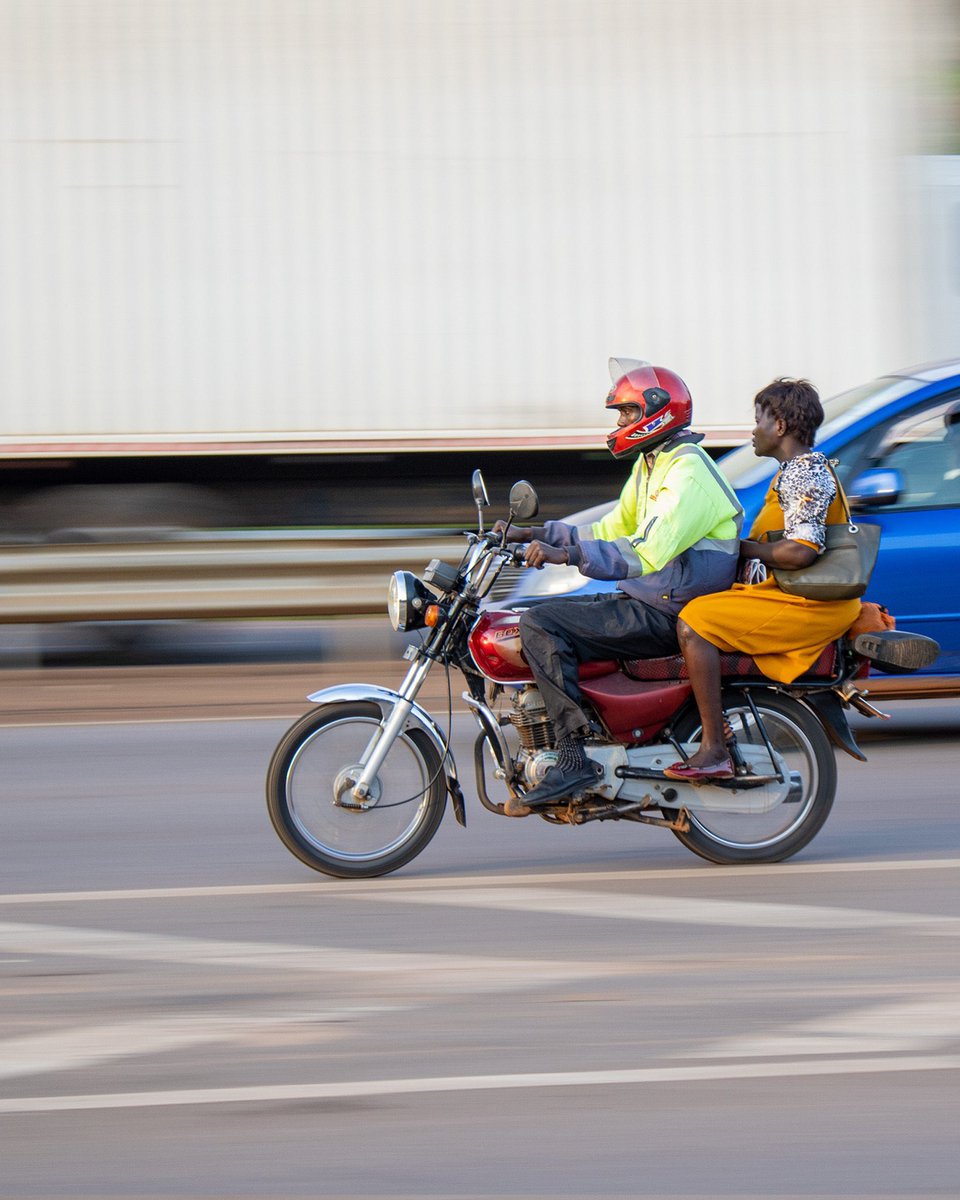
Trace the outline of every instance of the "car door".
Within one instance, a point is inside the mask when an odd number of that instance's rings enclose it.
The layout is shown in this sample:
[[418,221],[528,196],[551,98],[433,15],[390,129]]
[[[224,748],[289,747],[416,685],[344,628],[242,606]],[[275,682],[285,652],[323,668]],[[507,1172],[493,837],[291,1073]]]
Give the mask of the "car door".
[[[862,466],[895,472],[896,488],[872,500],[853,501],[857,518],[879,524],[883,530],[877,563],[866,598],[884,604],[896,618],[898,627],[932,637],[941,645],[941,653],[931,673],[950,674],[960,673],[960,396],[954,392],[896,418],[885,427]],[[858,491],[857,478],[847,478],[847,488],[855,497]]]

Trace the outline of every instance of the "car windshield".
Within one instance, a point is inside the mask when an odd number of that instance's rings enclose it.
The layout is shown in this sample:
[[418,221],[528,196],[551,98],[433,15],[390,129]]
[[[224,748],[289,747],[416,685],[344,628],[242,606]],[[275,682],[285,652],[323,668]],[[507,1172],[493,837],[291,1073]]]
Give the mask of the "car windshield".
[[[917,388],[916,379],[882,377],[828,399],[823,403],[825,419],[818,433],[818,441],[823,440],[881,406]],[[775,468],[773,460],[756,456],[750,442],[723,456],[719,464],[726,477],[735,488],[748,487],[772,475]]]

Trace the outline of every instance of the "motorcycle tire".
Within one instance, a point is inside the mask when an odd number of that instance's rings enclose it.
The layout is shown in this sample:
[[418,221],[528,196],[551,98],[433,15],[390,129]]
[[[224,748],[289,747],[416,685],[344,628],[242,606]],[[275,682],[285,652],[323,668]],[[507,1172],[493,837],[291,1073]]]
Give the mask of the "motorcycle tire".
[[273,826],[285,846],[302,862],[316,870],[338,878],[371,878],[392,872],[415,858],[432,839],[444,815],[446,791],[442,762],[434,742],[423,730],[407,729],[400,734],[386,756],[365,806],[355,806],[348,790],[360,768],[356,765],[381,721],[381,709],[374,702],[357,701],[325,705],[301,718],[282,738],[271,759],[266,780],[267,807]]
[[[836,793],[837,773],[834,749],[818,718],[802,702],[787,695],[756,690],[751,694],[773,747],[791,772],[799,775],[799,788],[766,814],[737,814],[688,809],[689,829],[685,832],[674,830],[675,835],[689,850],[712,862],[725,865],[774,863],[787,859],[809,844],[827,819]],[[739,743],[762,744],[762,737],[743,692],[724,691],[722,705]],[[695,709],[678,723],[674,736],[683,743],[699,741],[700,719]]]

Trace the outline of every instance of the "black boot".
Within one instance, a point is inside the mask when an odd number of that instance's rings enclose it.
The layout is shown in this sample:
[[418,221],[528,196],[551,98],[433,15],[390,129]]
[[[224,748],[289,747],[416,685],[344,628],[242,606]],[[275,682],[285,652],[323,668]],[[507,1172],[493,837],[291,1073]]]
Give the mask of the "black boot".
[[597,766],[585,756],[582,739],[574,737],[566,737],[558,740],[558,762],[548,769],[540,783],[523,797],[523,803],[531,808],[539,807],[556,800],[574,795],[598,780]]

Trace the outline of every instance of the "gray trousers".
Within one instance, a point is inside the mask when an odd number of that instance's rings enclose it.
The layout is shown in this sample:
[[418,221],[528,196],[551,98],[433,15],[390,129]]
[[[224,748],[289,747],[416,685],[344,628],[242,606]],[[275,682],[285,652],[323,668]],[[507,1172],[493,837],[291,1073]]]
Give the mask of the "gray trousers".
[[603,659],[653,658],[677,654],[679,650],[676,631],[677,616],[617,592],[540,602],[521,613],[519,625],[523,652],[539,687],[558,739],[589,730],[590,722],[582,707],[582,696],[578,682],[578,667],[581,662]]

